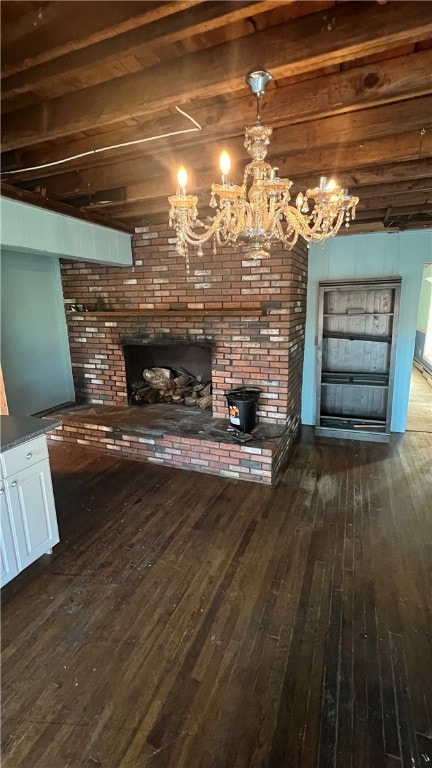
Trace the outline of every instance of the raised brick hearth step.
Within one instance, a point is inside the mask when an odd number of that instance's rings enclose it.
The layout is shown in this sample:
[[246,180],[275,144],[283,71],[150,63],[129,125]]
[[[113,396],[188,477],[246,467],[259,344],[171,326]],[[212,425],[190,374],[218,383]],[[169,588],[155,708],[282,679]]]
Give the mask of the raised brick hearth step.
[[87,448],[119,453],[123,457],[261,483],[272,484],[295,439],[297,425],[291,424],[286,427],[269,424],[259,424],[254,431],[252,440],[242,445],[227,431],[228,420],[215,418],[195,407],[189,408],[173,404],[153,404],[141,407],[135,406],[78,406],[55,413],[56,418],[60,418],[63,425],[47,435],[53,441],[79,444]]

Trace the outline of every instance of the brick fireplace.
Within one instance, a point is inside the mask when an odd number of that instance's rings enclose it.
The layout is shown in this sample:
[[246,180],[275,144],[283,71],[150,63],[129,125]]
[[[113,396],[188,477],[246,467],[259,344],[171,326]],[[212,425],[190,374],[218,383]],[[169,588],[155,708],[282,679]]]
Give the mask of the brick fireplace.
[[[62,262],[62,277],[73,371],[77,402],[89,404],[93,410],[105,406],[126,406],[128,401],[124,347],[125,341],[138,340],[142,343],[177,342],[181,345],[200,344],[211,347],[211,377],[213,389],[213,419],[225,419],[227,414],[224,393],[238,386],[254,386],[261,390],[257,415],[260,425],[275,425],[272,430],[281,437],[280,444],[268,452],[265,445],[260,446],[267,474],[252,476],[250,466],[247,478],[270,482],[274,475],[268,466],[270,456],[272,465],[280,464],[298,430],[299,420],[306,304],[307,250],[302,242],[289,252],[281,251],[265,261],[249,260],[241,250],[222,249],[215,257],[210,250],[201,257],[191,254],[189,273],[182,258],[176,253],[172,233],[165,225],[137,228],[133,240],[133,267],[127,268],[93,265],[83,262]],[[55,437],[108,447],[106,432],[90,435],[90,425],[75,427],[69,414]],[[221,473],[242,477],[247,473],[236,470],[230,456],[229,468]],[[197,440],[196,459],[201,460],[207,446]],[[164,463],[180,465],[178,454],[167,455]],[[229,444],[229,452],[244,451],[248,446]],[[246,456],[259,456],[258,448],[251,443]],[[205,471],[217,472],[217,468],[204,465],[194,467]],[[139,456],[135,445],[135,452],[121,451],[126,455]],[[129,447],[115,444],[116,450]],[[140,456],[148,460],[156,456]]]

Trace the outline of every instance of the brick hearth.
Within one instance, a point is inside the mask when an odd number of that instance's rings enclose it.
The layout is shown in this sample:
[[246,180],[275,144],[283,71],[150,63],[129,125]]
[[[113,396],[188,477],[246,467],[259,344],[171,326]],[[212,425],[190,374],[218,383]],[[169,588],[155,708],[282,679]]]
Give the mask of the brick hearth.
[[208,411],[172,404],[155,404],[142,407],[100,406],[78,406],[55,414],[62,422],[62,429],[51,434],[51,440],[77,444],[90,448],[103,449],[111,453],[118,452],[125,457],[239,479],[270,484],[275,478],[288,449],[285,429],[274,425],[259,424],[254,431],[254,439],[246,444],[241,444],[227,431],[228,421],[224,419],[214,419]]
[[[226,419],[226,400],[223,393],[237,386],[258,386],[261,390],[257,415],[259,423],[279,425],[284,433],[283,445],[277,449],[277,465],[288,450],[298,430],[299,422],[304,336],[307,269],[307,249],[300,243],[290,252],[279,252],[266,261],[248,260],[240,250],[224,249],[215,256],[209,251],[200,258],[191,254],[190,273],[186,271],[184,260],[175,252],[172,232],[164,225],[138,228],[133,239],[133,267],[128,269],[65,261],[61,266],[66,310],[78,304],[91,311],[77,312],[67,311],[68,329],[77,402],[97,406],[125,406],[127,402],[126,379],[122,342],[126,338],[137,337],[151,340],[212,341],[213,419]],[[196,440],[190,449],[196,461],[204,462],[205,445]],[[107,445],[97,434],[83,436],[81,424],[78,440],[88,440],[91,447]],[[124,454],[131,455],[124,439],[118,447]],[[219,471],[217,467],[196,464],[203,471]],[[160,459],[164,463],[174,463],[166,454]],[[56,437],[66,437],[65,425]],[[139,458],[150,458],[142,449]],[[186,448],[176,445],[175,449],[185,453]],[[241,458],[233,456],[231,467]]]

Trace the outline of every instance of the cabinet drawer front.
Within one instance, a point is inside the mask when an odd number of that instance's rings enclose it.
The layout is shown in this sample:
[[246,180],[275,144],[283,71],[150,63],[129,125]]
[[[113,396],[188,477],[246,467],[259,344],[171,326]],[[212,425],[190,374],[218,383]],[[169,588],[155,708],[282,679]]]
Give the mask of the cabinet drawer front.
[[1,456],[1,462],[4,474],[7,477],[23,469],[48,457],[48,450],[45,435],[42,436],[5,451]]

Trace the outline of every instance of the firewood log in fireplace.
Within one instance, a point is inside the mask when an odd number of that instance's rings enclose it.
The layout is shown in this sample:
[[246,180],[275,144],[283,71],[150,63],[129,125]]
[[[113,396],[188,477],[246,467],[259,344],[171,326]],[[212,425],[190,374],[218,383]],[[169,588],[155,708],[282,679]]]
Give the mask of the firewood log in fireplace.
[[183,397],[188,396],[194,394],[192,386],[185,386],[183,387],[175,388],[174,393],[178,395],[182,395]]
[[187,385],[188,385],[191,380],[191,376],[190,376],[186,374],[182,374],[173,379],[174,384],[177,391],[181,391]]
[[158,393],[155,389],[150,386],[144,386],[136,389],[133,394],[133,402],[137,403],[141,402],[150,403],[157,402],[159,399]]
[[142,370],[142,374],[144,381],[143,387],[137,381],[132,388],[132,402],[139,403],[167,403],[172,402],[190,405],[198,405],[203,409],[211,406],[211,383],[204,384],[190,373],[178,371],[168,368],[155,367]]
[[198,406],[202,409],[210,408],[212,404],[212,395],[210,394],[203,397],[200,397],[197,401]]
[[208,385],[203,386],[203,387],[198,393],[199,397],[202,398],[211,394],[211,391],[212,387],[211,383],[206,384]]
[[174,392],[170,389],[159,389],[161,390],[157,390],[159,397],[160,398],[158,398],[160,402],[171,402],[173,399]]

